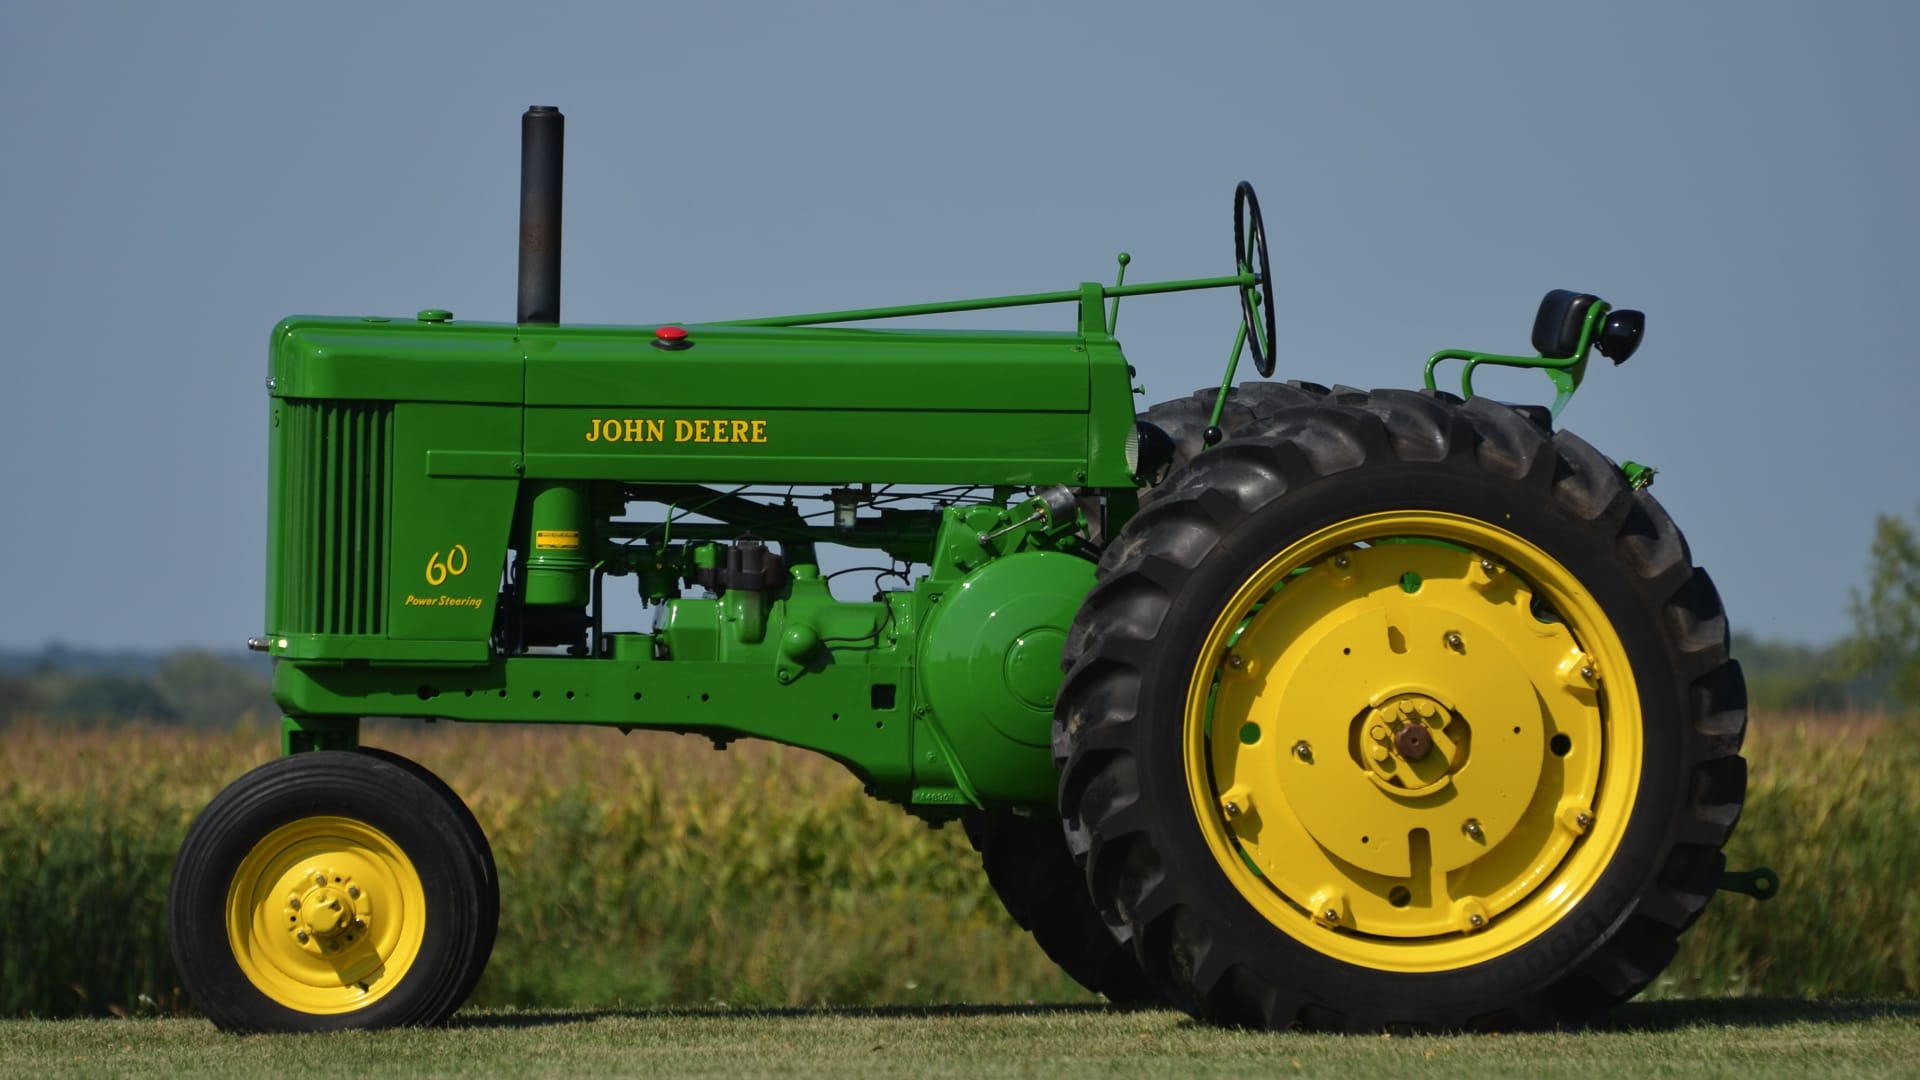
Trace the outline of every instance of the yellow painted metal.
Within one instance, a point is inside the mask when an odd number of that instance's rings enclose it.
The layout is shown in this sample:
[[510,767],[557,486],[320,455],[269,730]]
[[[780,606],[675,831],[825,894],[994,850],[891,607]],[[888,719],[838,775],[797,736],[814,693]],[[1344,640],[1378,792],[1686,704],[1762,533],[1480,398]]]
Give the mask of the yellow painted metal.
[[1589,892],[1616,852],[1631,813],[1643,747],[1639,699],[1623,644],[1601,606],[1570,571],[1534,544],[1494,524],[1441,511],[1397,511],[1355,517],[1293,543],[1252,574],[1226,603],[1205,640],[1187,696],[1183,750],[1193,808],[1220,867],[1244,897],[1275,926],[1321,952],[1360,966],[1408,972],[1458,969],[1508,953],[1550,928]]
[[423,885],[411,860],[385,833],[361,821],[336,815],[302,818],[274,829],[250,849],[234,874],[226,899],[226,923],[230,947],[241,971],[264,994],[286,1008],[309,1014],[341,1014],[368,1006],[399,986],[419,954],[427,917]]

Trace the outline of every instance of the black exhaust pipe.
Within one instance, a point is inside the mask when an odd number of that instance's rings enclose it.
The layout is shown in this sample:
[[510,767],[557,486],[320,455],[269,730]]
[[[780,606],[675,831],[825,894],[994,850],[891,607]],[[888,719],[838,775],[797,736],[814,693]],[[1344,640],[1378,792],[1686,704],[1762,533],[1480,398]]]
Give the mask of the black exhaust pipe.
[[518,299],[518,324],[558,324],[560,315],[564,117],[555,106],[532,106],[523,114]]

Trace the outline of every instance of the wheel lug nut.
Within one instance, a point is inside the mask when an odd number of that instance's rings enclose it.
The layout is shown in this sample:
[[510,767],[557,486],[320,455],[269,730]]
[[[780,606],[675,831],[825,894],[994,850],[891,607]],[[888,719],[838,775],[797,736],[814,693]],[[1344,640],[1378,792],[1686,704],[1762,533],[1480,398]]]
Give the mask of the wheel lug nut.
[[1485,923],[1485,917],[1479,914],[1472,914],[1469,919],[1470,925],[1475,928],[1481,928]]
[[1458,632],[1448,632],[1445,637],[1445,642],[1448,648],[1456,652],[1464,652],[1464,644],[1463,639]]
[[1591,665],[1583,666],[1580,670],[1580,674],[1583,679],[1592,680],[1595,676],[1595,670]]
[[1388,737],[1389,731],[1383,724],[1373,724],[1369,730],[1369,737],[1377,741],[1385,741]]
[[1323,913],[1323,918],[1330,923],[1335,923],[1339,922],[1339,913],[1336,909],[1328,908]]
[[316,874],[314,877],[315,886],[324,887],[327,883],[327,877],[323,874]]
[[1418,724],[1409,724],[1402,729],[1395,738],[1394,747],[1402,757],[1409,762],[1418,762],[1423,760],[1433,751],[1434,741],[1427,728]]
[[1462,828],[1464,833],[1472,840],[1476,842],[1483,842],[1485,837],[1484,830],[1476,818],[1468,818]]
[[1593,821],[1592,815],[1586,812],[1582,812],[1576,815],[1575,821],[1579,828],[1583,831],[1590,827]]
[[1292,751],[1301,761],[1311,764],[1313,760],[1312,749],[1309,742],[1303,739],[1296,742],[1292,747]]
[[300,898],[296,896],[290,898],[288,902],[290,908],[296,911],[300,910],[302,906],[302,902]]
[[1383,764],[1388,760],[1391,755],[1388,749],[1383,745],[1375,745],[1370,748],[1370,755],[1375,762]]
[[360,891],[357,886],[349,886],[347,893],[348,897],[354,899],[358,899],[360,895]]
[[306,930],[299,930],[296,935],[298,942],[304,945],[309,942],[310,936]]

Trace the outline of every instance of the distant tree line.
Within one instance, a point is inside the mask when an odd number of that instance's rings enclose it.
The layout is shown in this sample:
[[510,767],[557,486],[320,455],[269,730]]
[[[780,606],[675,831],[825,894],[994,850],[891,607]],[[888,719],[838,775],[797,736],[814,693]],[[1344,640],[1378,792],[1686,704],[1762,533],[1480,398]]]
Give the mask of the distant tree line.
[[[28,716],[62,724],[105,725],[129,722],[226,729],[244,721],[272,720],[279,714],[270,694],[270,664],[259,656],[192,651],[167,653],[97,652],[55,645],[34,653],[0,651],[0,726]],[[1879,515],[1870,549],[1867,587],[1852,594],[1853,635],[1838,643],[1822,646],[1759,640],[1735,633],[1732,649],[1745,674],[1751,708],[1765,712],[1877,710],[1920,707],[1920,529],[1900,516]]]
[[99,726],[130,722],[201,728],[228,728],[247,720],[269,720],[279,715],[270,695],[268,669],[244,656],[232,657],[200,650],[160,654],[101,654],[52,647],[37,654],[0,653],[0,726],[30,716],[54,723]]
[[[31,716],[48,723],[96,725],[134,723],[220,728],[279,717],[269,686],[271,663],[258,655],[191,650],[162,653],[78,650],[52,643],[36,653],[0,650],[0,727]],[[1769,641],[1734,633],[1734,653],[1747,677],[1747,702],[1763,714],[1920,708],[1920,529],[1896,515],[1877,515],[1864,590],[1853,591],[1853,634],[1829,647]]]
[[1920,706],[1920,531],[1902,517],[1881,514],[1876,520],[1870,551],[1868,584],[1865,590],[1853,592],[1852,609],[1856,630],[1846,647],[1849,669],[1881,679],[1892,698],[1910,706]]
[[1889,692],[1888,679],[1876,673],[1862,670],[1857,662],[1852,641],[1823,646],[1754,639],[1736,632],[1733,637],[1732,654],[1740,661],[1746,681],[1750,708],[1764,712],[1813,711],[1832,712],[1856,710],[1881,711],[1897,706]]
[[[279,715],[270,695],[269,670],[251,658],[224,656],[202,650],[165,654],[118,654],[112,663],[101,663],[94,653],[58,657],[0,653],[0,726],[32,716],[53,723],[100,726],[136,721],[153,725],[227,729],[244,721],[271,722]],[[1742,662],[1752,708],[1761,712],[1883,710],[1902,704],[1890,673],[1866,662],[1859,638],[1824,646],[1757,640],[1736,633],[1732,652]]]

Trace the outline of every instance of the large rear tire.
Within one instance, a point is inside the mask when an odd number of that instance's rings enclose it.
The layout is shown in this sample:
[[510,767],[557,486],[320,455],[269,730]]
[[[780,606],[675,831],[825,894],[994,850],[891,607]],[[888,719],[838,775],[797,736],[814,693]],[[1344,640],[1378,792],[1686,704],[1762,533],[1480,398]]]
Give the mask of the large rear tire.
[[488,958],[498,911],[497,881],[477,826],[445,785],[427,779],[422,768],[383,753],[321,751],[273,760],[247,774],[216,796],[190,829],[176,862],[167,905],[172,951],[185,988],[201,1011],[223,1030],[239,1032],[297,1032],[439,1024],[445,1021],[469,994]]
[[1123,927],[1149,978],[1204,1018],[1227,1023],[1343,1030],[1522,1026],[1578,1021],[1639,991],[1659,973],[1718,885],[1724,845],[1744,801],[1744,682],[1729,656],[1721,601],[1662,508],[1587,444],[1506,406],[1426,392],[1341,393],[1265,415],[1155,488],[1101,561],[1100,578],[1071,631],[1054,737],[1068,837],[1080,840],[1091,893],[1104,918]]
[[[1044,952],[1080,984],[1123,1006],[1161,1004],[1170,1000],[1145,977],[1133,955],[1130,928],[1106,920],[1087,897],[1083,865],[1088,844],[1076,821],[1068,818],[1062,831],[1054,822],[1020,818],[1004,812],[985,812],[967,817],[966,832],[1005,907],[1020,926],[1032,933]],[[1172,445],[1172,455],[1159,475],[1145,478],[1148,491],[1173,477],[1208,448],[1206,437],[1218,401],[1221,438],[1248,431],[1282,410],[1360,394],[1346,387],[1332,389],[1307,382],[1248,382],[1228,389],[1222,402],[1219,387],[1202,387],[1191,394],[1152,405],[1140,418],[1160,429]]]
[[[1344,387],[1331,389],[1312,383],[1291,380],[1283,382],[1249,382],[1227,388],[1225,401],[1220,403],[1219,427],[1224,439],[1250,430],[1260,421],[1285,409],[1319,403],[1331,396],[1336,400],[1361,393]],[[1173,455],[1163,475],[1147,478],[1149,489],[1172,477],[1180,468],[1208,449],[1205,439],[1220,392],[1219,387],[1203,387],[1186,396],[1153,405],[1140,417],[1164,431],[1173,445]]]
[[980,811],[963,818],[966,835],[981,858],[983,869],[1010,916],[1022,929],[1030,933],[1045,954],[1079,984],[1121,1006],[1142,1006],[1160,1003],[1160,994],[1141,970],[1131,950],[1116,938],[1089,899],[1084,877],[1070,853],[1058,819],[1052,815],[1021,816],[1007,811]]

